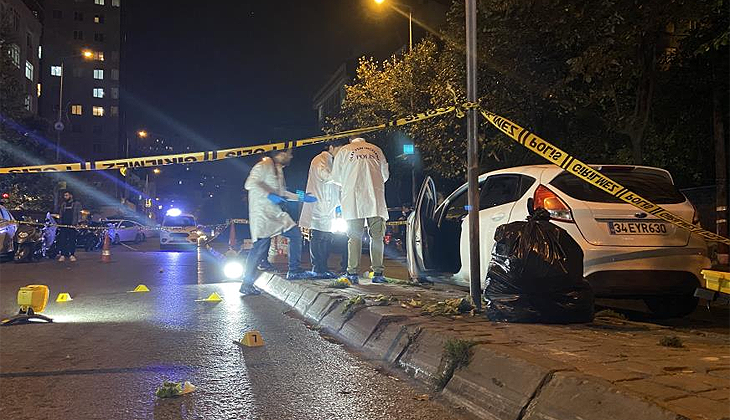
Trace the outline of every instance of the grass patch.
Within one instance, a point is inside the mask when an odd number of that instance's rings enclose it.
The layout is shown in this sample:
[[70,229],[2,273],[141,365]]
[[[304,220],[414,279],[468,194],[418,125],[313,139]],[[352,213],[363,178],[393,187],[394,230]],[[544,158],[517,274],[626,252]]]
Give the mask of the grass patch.
[[449,339],[444,345],[441,361],[440,372],[435,379],[435,385],[439,391],[443,389],[453,376],[456,370],[468,365],[473,353],[472,348],[476,343],[474,341],[458,339]]
[[341,314],[345,314],[347,319],[350,319],[359,308],[360,306],[365,305],[365,298],[361,295],[353,297],[346,301],[343,309]]
[[660,345],[665,347],[678,348],[683,348],[684,346],[682,341],[679,337],[675,336],[665,336],[660,339],[659,344]]

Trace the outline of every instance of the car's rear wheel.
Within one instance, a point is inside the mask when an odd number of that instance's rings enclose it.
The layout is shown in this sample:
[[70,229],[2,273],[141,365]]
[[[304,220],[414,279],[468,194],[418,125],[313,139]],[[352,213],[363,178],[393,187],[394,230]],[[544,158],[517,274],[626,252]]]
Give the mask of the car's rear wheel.
[[117,233],[116,235],[115,233],[113,243],[114,244],[116,245],[121,243],[120,237]]
[[657,296],[647,297],[643,299],[647,306],[654,315],[660,318],[668,318],[683,317],[693,313],[698,304],[698,298],[691,295],[669,295],[667,296]]
[[143,241],[143,235],[140,233],[138,233],[135,237],[134,243],[137,244],[138,244]]

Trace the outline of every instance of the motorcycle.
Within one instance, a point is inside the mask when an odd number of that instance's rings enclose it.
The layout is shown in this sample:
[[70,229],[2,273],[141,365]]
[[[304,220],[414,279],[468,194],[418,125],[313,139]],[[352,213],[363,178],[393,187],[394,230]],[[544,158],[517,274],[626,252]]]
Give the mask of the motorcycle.
[[103,238],[102,230],[90,229],[88,228],[100,227],[104,225],[102,223],[94,222],[81,222],[82,226],[78,231],[76,238],[76,248],[82,248],[88,252],[99,249],[102,246]]
[[[56,244],[57,223],[50,213],[47,213],[43,226],[20,224],[15,234],[15,249],[14,262],[18,263],[23,262],[31,262],[35,259],[39,259],[45,256],[52,259],[59,253]],[[24,216],[24,221],[33,221],[33,220]]]

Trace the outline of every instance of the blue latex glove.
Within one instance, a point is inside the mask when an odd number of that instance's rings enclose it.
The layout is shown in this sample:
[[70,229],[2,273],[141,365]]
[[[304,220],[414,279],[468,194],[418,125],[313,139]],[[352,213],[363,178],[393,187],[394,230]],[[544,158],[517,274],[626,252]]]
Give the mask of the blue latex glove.
[[335,210],[336,216],[336,217],[340,217],[342,215],[342,211],[341,206],[337,206]]
[[312,195],[308,193],[306,193],[303,198],[300,198],[300,201],[302,201],[306,203],[312,203],[317,201],[317,198]]
[[275,204],[279,204],[287,201],[282,197],[278,195],[273,193],[269,193],[267,197],[271,202]]

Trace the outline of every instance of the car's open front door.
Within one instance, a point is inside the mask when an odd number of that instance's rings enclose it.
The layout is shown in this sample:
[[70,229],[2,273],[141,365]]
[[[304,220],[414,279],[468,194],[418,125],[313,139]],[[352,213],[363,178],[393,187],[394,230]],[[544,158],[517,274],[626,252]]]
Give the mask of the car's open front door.
[[436,269],[434,246],[435,242],[438,238],[438,228],[434,216],[437,204],[437,198],[435,184],[431,177],[427,177],[424,181],[420,190],[414,211],[408,218],[406,237],[407,261],[409,274],[412,279],[422,278],[428,272]]

